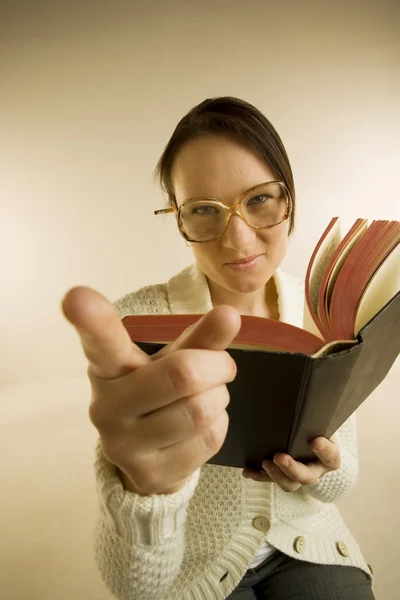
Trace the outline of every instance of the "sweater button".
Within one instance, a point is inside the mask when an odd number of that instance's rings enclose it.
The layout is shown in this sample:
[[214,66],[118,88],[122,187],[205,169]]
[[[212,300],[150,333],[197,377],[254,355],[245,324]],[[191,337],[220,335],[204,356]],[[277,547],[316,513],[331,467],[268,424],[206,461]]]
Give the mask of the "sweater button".
[[298,536],[294,541],[294,548],[296,552],[301,553],[304,551],[305,547],[305,538],[302,536]]
[[262,532],[265,532],[269,530],[270,526],[270,522],[266,518],[262,517],[257,517],[253,519],[252,523],[253,527]]
[[344,556],[342,557],[347,557],[349,556],[349,552],[347,547],[345,543],[343,542],[338,542],[336,545],[338,551],[340,555]]

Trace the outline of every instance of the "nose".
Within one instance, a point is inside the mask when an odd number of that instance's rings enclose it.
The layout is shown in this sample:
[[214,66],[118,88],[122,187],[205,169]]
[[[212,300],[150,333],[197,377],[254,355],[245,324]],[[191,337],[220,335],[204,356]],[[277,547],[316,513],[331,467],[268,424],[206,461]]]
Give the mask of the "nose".
[[231,249],[235,251],[239,251],[255,243],[254,242],[256,237],[256,231],[245,223],[241,217],[234,214],[230,220],[227,229],[221,239],[223,247]]

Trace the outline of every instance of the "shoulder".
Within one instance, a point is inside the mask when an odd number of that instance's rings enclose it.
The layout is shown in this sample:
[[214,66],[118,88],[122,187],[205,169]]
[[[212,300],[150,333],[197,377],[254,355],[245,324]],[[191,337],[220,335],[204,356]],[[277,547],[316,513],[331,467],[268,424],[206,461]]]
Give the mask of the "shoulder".
[[[196,281],[196,270],[194,266],[190,265],[173,276],[166,282],[142,287],[135,291],[128,293],[114,301],[113,305],[121,319],[128,315],[163,314],[168,314],[176,312],[185,312],[186,304],[192,308],[190,301],[192,298],[194,285]],[[194,294],[195,297],[203,294]]]
[[128,293],[114,301],[113,305],[118,314],[121,319],[129,315],[162,314],[167,314],[170,312],[169,307],[167,289],[167,283],[156,284],[145,286],[133,292]]
[[125,295],[114,302],[114,306],[121,319],[129,315],[152,314],[165,314],[206,313],[212,308],[209,290],[206,278],[196,264],[192,264],[177,273],[166,282],[144,287],[134,292]]

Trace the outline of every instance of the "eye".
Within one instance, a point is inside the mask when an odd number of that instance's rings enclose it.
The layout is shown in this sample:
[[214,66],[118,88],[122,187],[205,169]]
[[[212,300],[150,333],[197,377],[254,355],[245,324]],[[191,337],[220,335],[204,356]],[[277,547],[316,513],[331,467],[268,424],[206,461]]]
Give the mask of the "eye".
[[247,205],[259,205],[265,203],[272,198],[272,196],[263,194],[264,195],[258,195],[250,199],[247,203]]
[[216,214],[219,212],[217,208],[217,207],[210,205],[203,205],[201,206],[196,206],[192,208],[191,213],[192,215],[207,216]]

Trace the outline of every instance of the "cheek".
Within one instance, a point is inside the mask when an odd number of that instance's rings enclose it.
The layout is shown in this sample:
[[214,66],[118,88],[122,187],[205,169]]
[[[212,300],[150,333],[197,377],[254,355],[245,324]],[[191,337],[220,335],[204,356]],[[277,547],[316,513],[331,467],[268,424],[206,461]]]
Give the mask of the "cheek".
[[286,252],[288,245],[288,230],[287,226],[283,227],[279,227],[260,233],[259,236],[260,240],[267,249],[268,253],[270,256],[278,259],[282,257]]
[[220,251],[217,243],[209,242],[204,244],[200,244],[192,243],[192,249],[196,259],[196,262],[201,266],[206,267],[218,262],[218,258]]

